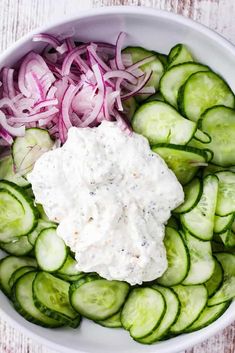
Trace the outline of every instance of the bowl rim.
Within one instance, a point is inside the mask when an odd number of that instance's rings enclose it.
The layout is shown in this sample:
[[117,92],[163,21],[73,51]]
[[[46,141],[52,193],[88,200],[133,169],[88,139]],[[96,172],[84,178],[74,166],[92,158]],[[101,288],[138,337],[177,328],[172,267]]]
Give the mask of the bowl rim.
[[[36,33],[50,32],[55,27],[63,25],[66,23],[77,21],[84,19],[89,19],[96,16],[121,15],[138,15],[149,16],[157,18],[164,18],[184,25],[197,31],[214,40],[222,47],[229,51],[235,59],[235,46],[227,39],[218,33],[202,24],[183,16],[183,15],[163,10],[159,10],[151,7],[129,6],[104,6],[106,7],[94,8],[87,10],[81,10],[78,15],[66,16],[58,20],[51,20],[48,24],[37,27],[10,45],[4,52],[0,54],[0,68],[1,66],[1,62],[5,61],[15,50],[25,44]],[[197,335],[197,337],[191,337],[191,340],[185,338],[180,342],[174,345],[172,352],[178,352],[189,348],[207,339],[232,323],[235,319],[235,313],[233,314],[232,309],[229,317],[223,320],[223,316],[207,327],[198,331],[199,332],[204,331],[203,335]],[[64,352],[65,347],[53,342],[39,334],[33,332],[16,321],[0,307],[1,317],[11,324],[15,328],[19,330],[24,334],[36,340],[39,344],[43,344],[48,347],[59,352]],[[66,347],[66,353],[87,353],[89,352]],[[164,353],[169,351],[164,349]]]

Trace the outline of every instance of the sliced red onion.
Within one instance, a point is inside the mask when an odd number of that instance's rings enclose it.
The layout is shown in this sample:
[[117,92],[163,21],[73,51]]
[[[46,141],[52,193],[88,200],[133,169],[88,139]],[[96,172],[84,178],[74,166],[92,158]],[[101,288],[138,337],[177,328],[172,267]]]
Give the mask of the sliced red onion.
[[50,34],[40,33],[42,34],[35,34],[33,37],[33,41],[37,42],[38,41],[46,42],[47,43],[54,47],[55,49],[62,44],[61,43],[55,36],[54,36]]
[[25,126],[16,127],[14,126],[9,125],[6,118],[5,114],[1,111],[0,112],[0,124],[1,126],[6,132],[12,136],[24,136],[25,132]]
[[61,109],[61,113],[63,121],[64,124],[67,130],[71,127],[72,127],[72,124],[70,120],[70,108],[74,97],[78,91],[80,87],[80,85],[75,86],[71,85],[67,88],[62,101]]
[[129,72],[133,72],[135,70],[140,68],[141,66],[146,64],[154,60],[155,59],[155,55],[151,55],[151,56],[145,58],[139,61],[125,69]]
[[104,75],[104,79],[105,81],[110,79],[111,78],[120,78],[128,81],[132,83],[133,84],[137,84],[138,81],[136,77],[132,74],[123,70],[116,70],[114,71],[110,71],[105,73]]
[[136,87],[133,91],[130,92],[123,95],[121,95],[121,99],[124,100],[125,100],[133,96],[134,95],[136,95],[147,83],[151,77],[152,73],[152,71],[147,73],[146,73],[145,77],[141,81]]
[[52,109],[46,111],[37,113],[23,117],[11,117],[7,120],[12,123],[20,123],[20,124],[36,122],[41,119],[45,119],[49,117],[50,116],[54,115],[56,113],[60,110],[55,107],[50,108]]
[[3,146],[7,146],[12,144],[13,143],[13,139],[11,135],[4,129],[0,126],[0,138],[2,138],[3,140],[0,139],[0,145]]
[[84,47],[77,47],[72,50],[65,58],[63,62],[62,69],[62,75],[64,76],[69,75],[71,67],[72,64],[75,59],[78,59],[78,57],[86,52],[86,46],[82,46]]
[[89,45],[87,48],[88,53],[89,53],[94,60],[94,65],[95,63],[99,64],[99,65],[105,72],[110,71],[111,71],[111,68],[98,56],[94,47],[94,45]]
[[16,91],[15,90],[13,77],[15,69],[5,68],[7,67],[3,68],[2,73],[3,79],[4,91],[8,97],[12,99],[16,95]]
[[124,32],[120,32],[117,39],[116,44],[115,59],[117,68],[120,70],[125,70],[125,67],[122,61],[122,49],[123,45],[126,35]]
[[92,112],[91,113],[87,118],[80,126],[81,127],[86,127],[93,123],[97,118],[103,106],[104,102],[105,89],[103,83],[102,75],[98,65],[97,64],[92,67],[94,74],[96,78],[99,91],[97,95],[96,96],[96,102]]

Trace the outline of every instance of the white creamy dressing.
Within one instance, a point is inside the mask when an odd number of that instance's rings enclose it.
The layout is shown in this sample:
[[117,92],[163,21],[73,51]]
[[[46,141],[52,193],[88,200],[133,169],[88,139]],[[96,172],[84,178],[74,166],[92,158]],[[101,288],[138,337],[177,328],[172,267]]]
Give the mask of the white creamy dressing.
[[127,281],[131,284],[140,284],[144,281],[150,281],[162,275],[167,267],[166,251],[163,243],[164,233],[164,226],[169,218],[172,210],[182,203],[184,198],[183,189],[173,173],[159,156],[151,151],[147,139],[137,134],[127,135],[120,130],[116,123],[104,121],[98,128],[70,128],[67,141],[62,147],[44,154],[36,163],[28,178],[31,183],[37,202],[43,205],[46,213],[51,220],[59,223],[57,230],[58,234],[75,254],[79,270],[86,272],[96,272],[104,278]]

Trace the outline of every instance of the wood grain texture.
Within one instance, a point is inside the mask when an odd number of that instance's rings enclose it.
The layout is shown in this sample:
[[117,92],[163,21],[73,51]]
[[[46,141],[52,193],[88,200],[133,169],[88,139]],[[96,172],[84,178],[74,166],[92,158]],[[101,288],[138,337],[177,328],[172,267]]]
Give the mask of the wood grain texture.
[[[178,13],[195,20],[215,30],[230,40],[235,44],[235,0],[0,0],[0,53],[4,50],[16,40],[31,30],[52,20],[67,15],[74,14],[82,9],[88,9],[93,7],[118,5],[146,6]],[[56,353],[44,346],[38,344],[11,327],[0,318],[0,353]],[[187,351],[186,353],[235,353],[235,323],[219,334]]]

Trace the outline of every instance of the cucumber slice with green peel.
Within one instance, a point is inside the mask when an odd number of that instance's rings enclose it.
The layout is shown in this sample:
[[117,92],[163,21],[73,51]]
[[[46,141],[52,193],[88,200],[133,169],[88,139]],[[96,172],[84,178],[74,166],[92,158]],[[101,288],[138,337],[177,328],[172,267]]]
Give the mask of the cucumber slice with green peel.
[[8,181],[0,181],[0,243],[8,243],[12,241],[16,240],[21,236],[25,235],[32,231],[37,224],[38,212],[33,203],[33,200],[29,198],[24,190],[16,185]]
[[213,151],[213,156],[212,163],[224,167],[235,166],[235,147],[234,143],[235,137],[235,110],[224,106],[218,106],[207,110],[202,116],[200,122],[201,128],[205,133],[209,134],[211,138],[211,142],[207,144],[208,148]]
[[234,172],[226,171],[220,171],[222,172],[217,172],[216,175],[218,177],[219,181],[218,197],[217,201],[216,210],[216,215],[222,216],[226,216],[230,214],[235,212],[235,174]]
[[92,276],[86,276],[81,280],[72,284],[70,288],[70,301],[75,310],[84,316],[95,321],[104,320],[112,316],[120,310],[123,305],[126,298],[129,292],[130,287],[126,282],[116,281],[110,281]]
[[220,263],[223,269],[224,274],[223,276],[223,280],[222,284],[212,297],[208,300],[208,306],[212,306],[223,303],[232,299],[235,297],[235,254],[227,253],[216,253],[215,256]]
[[203,285],[199,285],[187,286],[180,285],[172,287],[177,295],[179,300],[181,304],[181,307],[179,315],[175,323],[171,326],[170,331],[171,334],[179,334],[183,332],[196,321],[205,307],[207,302],[207,296],[208,298],[206,287]]
[[165,300],[162,294],[155,289],[146,287],[144,288],[137,288],[132,290],[123,308],[121,315],[121,321],[124,328],[130,332],[131,337],[137,340],[138,339],[143,338],[150,334],[157,328],[161,321],[164,316],[166,309],[166,305]]
[[214,271],[212,275],[209,279],[209,280],[204,283],[206,287],[208,292],[208,296],[211,297],[218,289],[221,285],[223,281],[223,271],[222,267],[218,261],[214,257],[215,264]]
[[21,187],[27,187],[30,185],[28,181],[26,179],[19,175],[15,173],[14,168],[12,155],[8,156],[7,156],[0,160],[0,180],[4,179],[14,183]]
[[200,118],[203,113],[209,108],[219,105],[223,105],[227,107],[234,108],[235,103],[235,99],[233,93],[230,88],[224,80],[219,76],[213,72],[210,71],[206,72],[199,72],[192,74],[181,88],[179,92],[178,99],[178,104],[179,108],[183,115],[187,116],[191,120],[197,122]]
[[196,206],[190,211],[181,215],[180,218],[183,226],[192,234],[198,238],[205,241],[207,240],[211,240],[213,236],[214,220],[217,200],[218,188],[218,178],[214,175],[209,175],[203,179],[203,191],[200,199]]
[[78,264],[76,260],[69,254],[68,255],[64,264],[58,271],[57,273],[60,274],[70,276],[79,276],[84,273],[77,270],[77,264]]
[[51,222],[49,218],[47,216],[44,210],[42,205],[40,204],[36,204],[36,206],[39,212],[40,216],[40,218],[44,221],[54,223],[52,222]]
[[156,280],[156,282],[162,285],[167,286],[172,286],[181,283],[187,275],[189,268],[189,257],[188,250],[181,235],[174,228],[166,227],[165,237],[164,240],[164,244],[166,249],[168,265],[167,269],[161,277]]
[[184,238],[187,245],[189,251],[190,263],[188,274],[181,284],[186,285],[190,285],[201,284],[209,280],[213,274],[215,266],[215,262],[212,256],[212,252],[211,245],[210,241],[204,241],[200,240],[193,236],[188,233],[190,232],[184,232]]
[[180,228],[180,225],[177,218],[172,215],[168,221],[167,223],[167,227],[173,228],[177,230]]
[[180,310],[180,303],[177,296],[172,289],[156,285],[153,285],[152,288],[157,289],[163,296],[165,300],[166,304],[166,311],[158,327],[149,335],[144,338],[142,338],[138,339],[139,342],[145,344],[151,344],[157,341],[161,340],[167,335],[170,328],[173,325],[177,318],[179,314]]
[[11,290],[11,288],[9,284],[9,281],[13,273],[20,268],[27,266],[32,266],[36,268],[37,266],[36,260],[28,257],[7,256],[0,261],[0,287],[4,293],[8,296],[10,296]]
[[[153,57],[151,61],[139,67],[145,74],[151,72],[152,72],[151,76],[145,87],[153,86],[157,91],[159,87],[159,83],[164,71],[164,68],[162,62],[161,62],[156,54],[143,48],[139,47],[126,47],[122,52],[122,53],[131,55],[133,64],[134,64],[146,58],[151,57]],[[140,101],[145,99],[149,96],[147,94],[144,94],[136,96],[136,99]]]
[[216,214],[214,221],[214,232],[218,234],[224,233],[226,230],[231,229],[233,222],[234,222],[235,214],[230,214],[226,216],[217,216]]
[[180,214],[188,212],[196,206],[200,199],[202,194],[203,189],[201,180],[200,179],[196,177],[188,184],[184,186],[184,190],[185,198],[184,203],[177,207],[174,211],[174,213],[178,213]]
[[22,267],[15,271],[12,275],[9,281],[9,285],[11,289],[12,288],[18,279],[24,275],[25,274],[29,272],[35,272],[35,267],[31,266],[25,266],[23,267]]
[[130,98],[123,101],[122,104],[123,108],[123,112],[128,119],[130,121],[131,121],[138,106],[136,101],[134,97],[130,97]]
[[63,274],[56,272],[54,274],[55,276],[60,278],[65,281],[73,283],[73,282],[77,282],[78,281],[86,275],[86,274],[81,272],[79,275],[69,275]]
[[145,100],[145,103],[155,101],[160,101],[164,102],[165,101],[163,97],[160,92],[158,92],[154,94],[149,97]]
[[201,150],[192,147],[175,145],[163,144],[159,144],[152,147],[152,150],[163,158],[168,166],[175,174],[180,183],[184,185],[190,182],[193,178],[197,172],[200,166],[204,166],[206,163],[207,156],[205,152]]
[[235,247],[235,234],[231,229],[227,229],[224,233],[219,234],[220,237],[222,241],[225,246],[226,250],[227,248],[231,248]]
[[164,68],[165,71],[168,65],[168,56],[165,54],[160,53],[156,52],[152,52],[156,55],[157,55],[158,58],[161,62]]
[[56,277],[51,274],[44,272],[39,272],[36,276],[33,285],[33,294],[34,302],[37,308],[43,313],[53,319],[57,320],[62,323],[74,328],[78,327],[80,320],[80,314],[75,311],[71,305],[69,299],[69,292],[70,284]]
[[168,69],[171,67],[182,63],[189,62],[193,61],[193,58],[191,54],[185,45],[180,43],[180,44],[175,45],[170,51],[168,55]]
[[197,128],[196,124],[188,120],[183,117],[171,106],[164,102],[156,101],[143,104],[136,112],[133,118],[132,123],[133,130],[138,133],[146,137],[151,145],[162,143],[169,143],[173,144],[184,145],[188,143],[194,135]]
[[209,174],[214,174],[220,171],[230,171],[235,172],[235,166],[227,167],[226,168],[219,166],[211,164],[210,164],[204,169],[203,174],[204,177]]
[[67,258],[68,252],[66,245],[63,240],[63,239],[58,236],[54,227],[42,230],[38,237],[36,241],[35,248],[35,253],[38,264],[41,269],[48,272],[54,272],[59,270],[64,264]]
[[209,134],[202,131],[198,129],[197,129],[195,133],[194,138],[195,139],[200,142],[204,144],[207,144],[211,142],[211,138]]
[[187,332],[192,332],[203,328],[214,322],[216,320],[224,313],[229,306],[230,304],[230,302],[226,302],[210,307],[206,306],[202,312],[199,317],[187,330]]
[[63,324],[54,319],[53,319],[42,313],[38,310],[34,303],[33,296],[33,292],[32,288],[33,286],[33,282],[37,274],[36,272],[29,272],[24,275],[18,279],[13,288],[13,303],[15,308],[26,320],[41,326],[49,328],[54,328],[63,326]]
[[29,242],[28,237],[29,236],[22,236],[18,238],[18,240],[10,242],[11,243],[2,243],[0,244],[0,248],[6,252],[11,255],[20,256],[24,256],[29,254],[33,249],[33,247],[31,243]]
[[162,77],[160,83],[160,91],[162,95],[167,102],[173,106],[177,108],[178,104],[177,103],[178,93],[180,88],[193,73],[200,71],[209,71],[210,69],[206,66],[196,63],[192,62],[180,63],[182,64],[175,65],[169,68]]
[[17,137],[14,142],[12,148],[13,159],[16,171],[18,175],[23,176],[28,174],[33,168],[34,164],[41,155],[48,151],[52,149],[54,142],[50,137],[48,131],[43,129],[37,128],[30,128],[26,130],[24,137]]
[[100,324],[102,326],[109,328],[120,328],[122,327],[121,318],[121,311],[118,312],[109,318],[108,318],[105,320],[96,321],[96,323]]
[[35,227],[33,231],[28,234],[28,239],[32,246],[34,246],[38,237],[42,230],[54,227],[56,228],[58,226],[55,223],[51,222],[42,220],[44,219],[38,219],[38,223],[36,227]]

